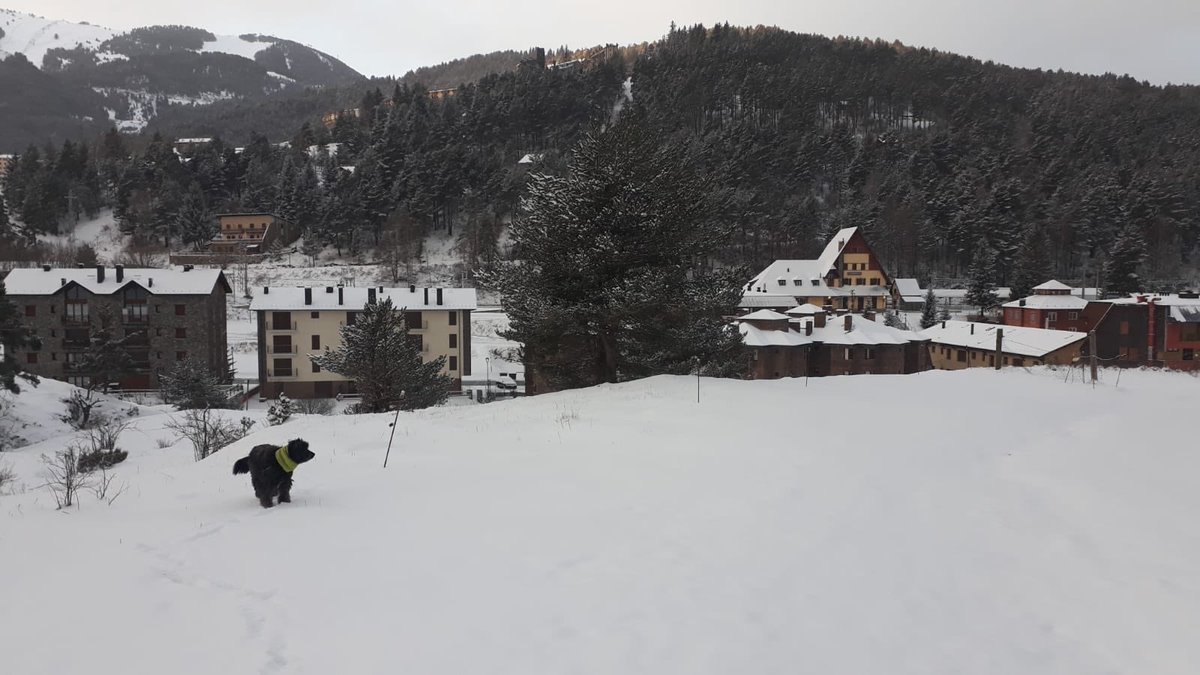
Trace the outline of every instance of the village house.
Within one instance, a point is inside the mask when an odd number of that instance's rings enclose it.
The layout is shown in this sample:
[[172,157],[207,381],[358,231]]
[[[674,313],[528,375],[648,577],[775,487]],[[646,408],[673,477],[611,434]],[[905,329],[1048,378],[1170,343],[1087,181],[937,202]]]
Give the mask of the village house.
[[925,291],[921,288],[917,279],[913,278],[899,278],[894,280],[893,295],[897,309],[908,311],[919,311],[924,309],[925,299]]
[[919,334],[890,327],[863,316],[848,314],[832,317],[823,309],[810,304],[797,307],[785,314],[767,310],[760,310],[738,318],[738,327],[752,355],[751,379],[772,379],[787,377],[868,374],[909,374],[928,369],[925,339]]
[[1088,301],[1075,293],[1075,289],[1058,281],[1052,280],[1033,288],[1033,295],[1003,304],[1003,322],[1007,326],[1042,328],[1070,331],[1089,331],[1083,311],[1088,306]]
[[470,315],[477,305],[475,288],[404,288],[327,286],[318,288],[264,287],[250,306],[256,317],[258,331],[260,398],[273,399],[281,393],[293,398],[327,398],[356,393],[355,383],[340,375],[322,370],[309,358],[327,349],[337,349],[341,344],[340,327],[352,324],[368,302],[390,298],[397,310],[404,312],[409,334],[416,340],[426,363],[444,355],[446,363],[443,373],[452,378],[454,390],[460,390],[462,378],[471,374],[471,338]]
[[1041,365],[1068,365],[1078,361],[1087,338],[1086,334],[1078,332],[961,321],[944,321],[920,332],[929,340],[930,362],[935,369],[954,370],[977,367],[996,367],[997,335],[1000,335],[1001,366],[1029,367]]
[[213,238],[209,246],[210,252],[214,254],[235,255],[252,255],[265,253],[272,243],[281,239],[286,243],[295,237],[289,237],[291,228],[287,222],[270,213],[231,213],[218,215],[219,231]]
[[1197,354],[1200,350],[1200,292],[1183,292],[1172,295],[1138,294],[1124,298],[1090,302],[1084,312],[1086,324],[1096,333],[1097,356],[1104,365],[1165,367],[1182,370],[1197,370]]
[[226,295],[231,289],[221,270],[179,269],[127,269],[119,265],[109,269],[101,265],[90,268],[53,268],[47,265],[40,268],[12,270],[5,279],[8,297],[25,323],[42,342],[39,349],[14,353],[22,368],[37,375],[81,386],[92,384],[93,374],[84,369],[83,360],[91,345],[92,333],[106,324],[113,339],[123,339],[135,367],[120,377],[119,386],[126,389],[158,389],[160,373],[179,361],[191,358],[203,361],[214,375],[227,376]]
[[793,298],[792,305],[807,303],[830,309],[840,309],[858,312],[871,311],[882,311],[886,308],[892,282],[858,227],[841,229],[833,237],[816,260],[777,260],[752,279],[746,286],[741,308],[750,310],[754,298],[769,295]]

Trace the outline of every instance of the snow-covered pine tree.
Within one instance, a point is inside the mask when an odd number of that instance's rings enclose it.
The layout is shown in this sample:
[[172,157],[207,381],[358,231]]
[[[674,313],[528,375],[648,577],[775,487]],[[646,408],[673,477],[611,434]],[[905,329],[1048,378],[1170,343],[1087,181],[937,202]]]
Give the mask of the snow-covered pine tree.
[[15,232],[6,207],[4,196],[0,192],[0,243],[10,241],[15,237]]
[[977,249],[968,272],[969,276],[969,285],[966,298],[968,304],[979,308],[981,316],[988,308],[995,306],[999,300],[996,293],[995,274],[996,265],[995,254],[989,245],[983,243]]
[[888,309],[884,315],[884,324],[890,327],[903,329],[904,325],[897,311],[893,309]]
[[484,275],[485,281],[500,291],[512,323],[507,337],[524,343],[524,357],[541,383],[550,389],[571,388],[665,373],[693,373],[698,360],[707,373],[737,373],[744,364],[740,334],[729,329],[722,317],[733,313],[745,274],[737,269],[711,271],[704,264],[728,234],[704,180],[690,172],[682,153],[676,147],[661,147],[640,117],[627,111],[613,127],[588,134],[574,150],[567,177],[532,173],[522,212],[509,229],[518,260],[493,265]]
[[1044,235],[1038,227],[1034,225],[1029,227],[1025,233],[1015,259],[1013,276],[1010,286],[1012,299],[1024,298],[1032,294],[1034,287],[1048,280],[1050,275],[1050,265],[1047,255],[1047,245]]
[[197,251],[203,250],[204,246],[211,240],[216,231],[216,226],[206,206],[204,196],[197,185],[193,184],[192,188],[187,192],[175,217],[175,231],[179,233],[182,242]]
[[398,312],[390,298],[369,302],[353,323],[340,328],[341,346],[336,350],[327,350],[311,359],[323,369],[354,380],[361,395],[360,411],[368,413],[384,412],[392,409],[413,410],[441,404],[447,397],[451,383],[450,378],[442,373],[445,363],[445,356],[426,363],[422,358],[418,339],[408,335],[402,308]]
[[217,376],[211,373],[204,362],[190,358],[175,363],[168,371],[161,373],[159,377],[161,390],[164,401],[175,406],[180,410],[189,409],[218,408],[226,407],[229,401],[228,393],[221,385]]
[[920,322],[921,329],[930,328],[939,322],[937,303],[937,299],[932,287],[926,290]]
[[118,338],[115,333],[116,320],[111,307],[107,305],[101,305],[97,311],[99,325],[91,333],[89,349],[84,354],[80,365],[81,371],[91,376],[89,388],[104,391],[109,384],[118,383],[122,377],[134,370],[135,364],[127,348],[128,337]]
[[20,388],[15,379],[18,377],[36,386],[39,380],[35,375],[23,372],[13,351],[28,349],[39,345],[39,341],[23,324],[18,312],[17,306],[7,299],[4,281],[0,278],[0,344],[3,348],[3,354],[0,358],[0,386],[13,393],[19,393]]
[[1125,295],[1142,290],[1139,270],[1146,257],[1146,247],[1140,226],[1131,222],[1123,228],[1115,241],[1104,266],[1105,294]]
[[293,401],[282,392],[274,403],[268,408],[267,419],[269,425],[274,426],[280,425],[288,421],[296,411],[296,407]]

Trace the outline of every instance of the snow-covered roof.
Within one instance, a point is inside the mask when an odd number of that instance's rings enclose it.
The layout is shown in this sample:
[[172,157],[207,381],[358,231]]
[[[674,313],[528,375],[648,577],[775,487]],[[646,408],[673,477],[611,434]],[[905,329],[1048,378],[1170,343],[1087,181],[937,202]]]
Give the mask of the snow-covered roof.
[[154,295],[208,295],[219,282],[227,293],[231,290],[220,269],[193,269],[185,271],[181,268],[164,269],[148,268],[124,268],[122,281],[118,282],[115,267],[105,267],[103,283],[97,281],[98,272],[96,267],[82,268],[24,268],[12,270],[4,280],[8,295],[52,295],[73,282],[98,295],[109,295],[134,282]]
[[213,138],[209,137],[198,137],[194,138],[181,138],[175,141],[178,144],[204,144],[213,142]]
[[537,162],[542,160],[544,156],[543,153],[527,153],[518,160],[517,164],[529,164]]
[[[251,303],[251,311],[292,310],[361,310],[368,301],[368,287],[341,287],[328,286],[311,288],[312,304],[305,304],[305,287],[269,287],[269,291],[258,294]],[[474,310],[477,306],[476,290],[472,288],[442,288],[442,304],[437,304],[437,288],[418,287],[411,291],[408,287],[400,288],[376,288],[376,295],[379,300],[390,298],[397,309],[406,309],[410,311],[435,310]],[[339,287],[343,302],[339,303]],[[426,300],[425,290],[428,290],[428,304]]]
[[776,346],[789,347],[802,346],[813,343],[812,339],[790,330],[763,330],[746,323],[741,323],[738,328],[743,337],[744,344],[750,347],[763,347]]
[[915,299],[919,300],[923,298],[924,292],[920,287],[918,280],[914,278],[896,278],[894,282],[898,292],[907,300],[911,299]]
[[945,321],[919,332],[935,344],[994,351],[996,343],[996,329],[1003,329],[1001,349],[1003,353],[1039,358],[1070,345],[1082,342],[1087,338],[1086,333],[1037,328],[999,325],[961,321]]
[[1170,316],[1173,321],[1184,323],[1200,323],[1200,305],[1175,305],[1170,307]]
[[787,321],[790,317],[785,314],[778,313],[769,309],[762,309],[737,318],[740,320],[763,321]]
[[795,305],[796,301],[795,297],[789,294],[745,293],[737,307],[745,309],[767,307],[765,308],[780,307],[787,307]]
[[1006,308],[1021,308],[1047,310],[1081,310],[1087,306],[1088,301],[1078,296],[1070,295],[1032,295],[1020,300],[1015,300],[1002,304]]
[[1153,300],[1155,304],[1162,306],[1200,306],[1200,298],[1182,297],[1177,294],[1132,294],[1128,297],[1116,299],[1109,301],[1115,304],[1144,304],[1146,300]]
[[788,310],[784,313],[790,316],[810,316],[824,312],[823,308],[817,306],[810,303],[806,303]]
[[817,260],[817,267],[823,275],[833,268],[839,256],[852,236],[857,232],[857,227],[851,227],[839,230],[830,240],[822,253]]
[[[818,327],[813,319],[793,320],[793,325],[798,325],[800,332],[807,336],[807,324],[813,324],[811,340],[825,344],[842,345],[869,345],[906,344],[910,342],[924,341],[926,338],[914,332],[891,327],[860,315],[847,314],[839,316],[830,315],[824,326]],[[846,317],[850,317],[851,331],[845,330]]]
[[1056,280],[1050,280],[1032,288],[1035,291],[1073,291],[1072,287]]

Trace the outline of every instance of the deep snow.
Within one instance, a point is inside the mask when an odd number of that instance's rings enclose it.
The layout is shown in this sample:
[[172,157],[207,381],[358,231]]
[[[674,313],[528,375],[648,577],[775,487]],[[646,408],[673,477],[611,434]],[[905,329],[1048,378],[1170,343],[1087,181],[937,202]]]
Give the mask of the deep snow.
[[[698,404],[695,378],[669,377],[482,406],[446,408],[402,415],[389,467],[382,469],[388,416],[307,417],[254,435],[202,462],[192,463],[186,442],[158,450],[162,415],[142,417],[122,441],[132,455],[117,471],[130,488],[111,506],[91,502],[61,513],[41,490],[0,498],[0,649],[8,673],[78,672],[497,673],[740,673],[907,674],[1192,673],[1200,658],[1200,545],[1193,422],[1199,380],[1181,374],[1109,373],[1096,390],[1059,371],[1012,369],[751,382],[703,380]],[[251,444],[309,438],[318,457],[297,472],[296,502],[266,512],[256,505],[245,476],[230,476],[230,466]],[[22,474],[57,441],[9,453]]]

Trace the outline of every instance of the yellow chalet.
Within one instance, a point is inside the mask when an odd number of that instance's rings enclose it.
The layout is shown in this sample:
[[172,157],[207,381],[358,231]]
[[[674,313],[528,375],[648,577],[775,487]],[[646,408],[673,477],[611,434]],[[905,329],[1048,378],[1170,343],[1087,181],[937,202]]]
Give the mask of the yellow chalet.
[[746,286],[741,305],[742,309],[756,309],[764,307],[792,307],[806,303],[825,308],[855,311],[883,311],[886,307],[892,281],[858,227],[840,229],[832,238],[818,258],[814,260],[777,260],[752,279]]

